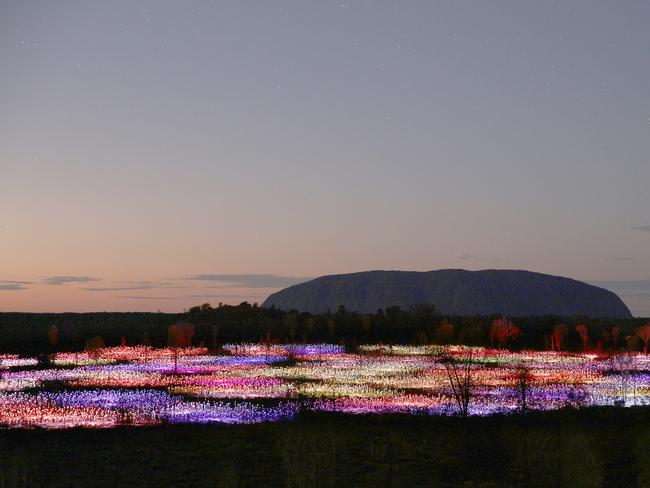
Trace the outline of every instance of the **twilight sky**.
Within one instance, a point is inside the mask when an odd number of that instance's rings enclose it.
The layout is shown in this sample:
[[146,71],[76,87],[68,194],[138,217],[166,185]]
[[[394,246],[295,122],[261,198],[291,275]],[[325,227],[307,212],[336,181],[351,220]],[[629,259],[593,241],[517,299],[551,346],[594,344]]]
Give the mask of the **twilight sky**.
[[635,315],[650,315],[650,3],[645,1],[512,1],[304,2],[48,1],[2,0],[0,12],[0,311],[180,310],[204,302],[262,301],[270,292],[310,276],[375,269],[506,268],[557,274],[600,284],[619,293]]

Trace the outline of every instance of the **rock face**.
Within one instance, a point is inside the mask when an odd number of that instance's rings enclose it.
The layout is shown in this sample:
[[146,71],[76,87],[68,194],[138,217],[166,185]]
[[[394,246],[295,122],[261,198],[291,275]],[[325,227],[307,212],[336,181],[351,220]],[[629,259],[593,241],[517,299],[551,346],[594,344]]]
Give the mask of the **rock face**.
[[511,316],[538,316],[547,315],[570,316],[583,315],[602,318],[632,318],[630,311],[617,295],[610,291],[572,279],[520,270],[493,270],[469,271],[458,269],[448,269],[425,272],[399,271],[373,271],[325,276],[286,288],[269,296],[262,306],[316,313],[335,312],[341,304],[348,310],[363,313],[374,313],[380,308],[398,306],[407,311],[412,305],[426,303],[433,304],[440,313],[452,315],[477,315],[500,314]]

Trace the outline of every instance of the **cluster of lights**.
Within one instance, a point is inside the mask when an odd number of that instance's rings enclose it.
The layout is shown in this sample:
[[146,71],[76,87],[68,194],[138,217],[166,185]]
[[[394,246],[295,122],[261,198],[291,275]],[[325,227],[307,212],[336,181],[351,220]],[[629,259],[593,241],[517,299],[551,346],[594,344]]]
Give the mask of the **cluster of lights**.
[[297,411],[296,405],[286,403],[264,408],[255,404],[244,402],[231,403],[225,402],[197,402],[185,400],[181,397],[154,390],[80,390],[82,391],[42,392],[32,395],[22,393],[0,394],[0,423],[10,427],[37,427],[50,428],[89,427],[113,427],[121,425],[151,425],[163,423],[255,423],[291,419]]
[[531,409],[555,409],[567,406],[615,405],[650,405],[650,357],[641,354],[607,355],[525,351],[519,352],[457,346],[361,346],[358,353],[346,353],[341,345],[271,345],[226,345],[222,354],[212,355],[204,348],[156,349],[147,346],[106,348],[91,352],[56,354],[49,366],[39,365],[36,359],[0,354],[0,425],[7,427],[105,427],[187,422],[196,423],[246,423],[290,419],[301,409],[350,413],[398,413],[424,415],[448,415],[458,411],[449,379],[449,360],[462,370],[469,365],[472,385],[469,412],[475,416],[514,412],[521,407],[521,372],[525,370],[526,405]]
[[76,366],[81,365],[104,364],[109,364],[127,361],[144,361],[168,358],[172,359],[180,355],[184,356],[203,355],[207,353],[207,348],[166,348],[156,349],[149,346],[136,346],[132,347],[119,347],[103,348],[93,351],[68,353],[64,352],[55,354],[52,362],[57,365],[71,365]]
[[21,358],[17,355],[7,354],[0,354],[0,370],[12,368],[17,367],[22,367],[33,366],[38,363],[37,359],[33,358]]
[[237,355],[256,355],[295,356],[334,355],[341,354],[345,352],[344,346],[328,344],[285,344],[281,345],[275,344],[256,344],[246,343],[244,344],[228,344],[224,345],[223,349],[228,352]]

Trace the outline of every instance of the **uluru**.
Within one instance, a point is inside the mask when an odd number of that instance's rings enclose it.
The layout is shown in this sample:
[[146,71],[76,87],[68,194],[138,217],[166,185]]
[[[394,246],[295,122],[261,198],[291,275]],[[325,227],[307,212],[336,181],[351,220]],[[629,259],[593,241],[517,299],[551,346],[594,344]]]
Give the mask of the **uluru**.
[[569,278],[521,270],[489,270],[471,271],[460,269],[445,269],[424,272],[410,271],[386,271],[380,270],[324,276],[283,289],[269,296],[261,306],[312,313],[335,312],[342,304],[347,310],[362,313],[373,313],[382,308],[397,306],[407,310],[414,305],[427,303],[435,306],[439,313],[462,316],[500,314],[511,316],[586,316],[619,319],[633,317],[628,308],[616,294],[608,290]]

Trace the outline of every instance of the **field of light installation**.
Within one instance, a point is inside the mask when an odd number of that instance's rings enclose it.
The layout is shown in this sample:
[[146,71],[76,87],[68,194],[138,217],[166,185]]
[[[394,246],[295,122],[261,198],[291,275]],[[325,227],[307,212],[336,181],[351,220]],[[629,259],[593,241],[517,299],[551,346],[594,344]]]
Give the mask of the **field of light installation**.
[[302,411],[368,414],[456,415],[461,413],[451,378],[457,375],[468,378],[469,393],[468,414],[473,415],[509,414],[521,410],[524,394],[526,408],[538,410],[614,405],[650,405],[650,358],[641,354],[600,355],[553,352],[522,352],[453,346],[362,346],[356,353],[346,353],[342,346],[322,345],[228,345],[220,355],[210,355],[206,349],[155,349],[143,346],[107,348],[91,353],[58,353],[46,367],[34,359],[8,355],[0,356],[0,424],[4,428],[104,428],[117,426],[189,423],[216,423],[247,424],[291,419]]

